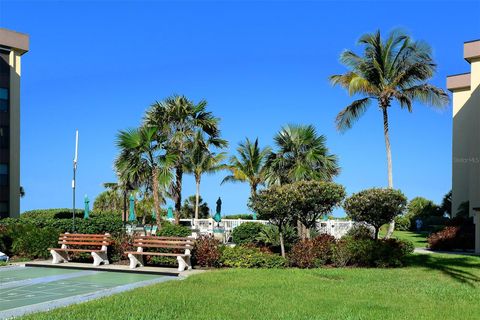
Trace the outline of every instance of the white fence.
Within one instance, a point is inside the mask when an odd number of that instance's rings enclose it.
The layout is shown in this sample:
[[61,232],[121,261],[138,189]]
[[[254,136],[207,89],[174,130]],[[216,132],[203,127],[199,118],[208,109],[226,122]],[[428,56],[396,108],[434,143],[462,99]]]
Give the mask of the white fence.
[[[257,222],[266,225],[270,223],[268,220],[256,220],[234,219],[223,219],[219,224],[211,218],[207,219],[180,219],[181,223],[190,227],[198,234],[206,234],[213,235],[216,228],[222,228],[225,232],[225,240],[226,242],[229,238],[233,229],[246,222]],[[352,221],[338,220],[330,220],[322,221],[318,220],[316,226],[316,228],[319,233],[325,233],[333,236],[338,239],[344,236],[356,223]]]

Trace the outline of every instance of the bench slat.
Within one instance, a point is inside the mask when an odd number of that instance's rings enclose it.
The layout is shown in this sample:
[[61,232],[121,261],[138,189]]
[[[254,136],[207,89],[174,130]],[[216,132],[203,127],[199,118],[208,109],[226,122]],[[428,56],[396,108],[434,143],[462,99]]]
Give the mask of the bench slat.
[[111,243],[107,242],[90,242],[72,241],[58,241],[58,244],[73,245],[77,245],[94,246],[101,246],[108,245]]
[[195,243],[191,241],[174,241],[158,240],[140,239],[135,239],[134,242],[135,243],[157,244],[169,244],[182,245],[186,244],[187,245],[192,245]]
[[100,234],[66,234],[62,233],[61,235],[60,233],[60,237],[75,237],[100,238],[108,237],[109,239],[111,236],[112,235]]
[[81,252],[105,252],[107,251],[96,249],[72,249],[66,248],[68,249],[56,248],[50,248],[47,250],[64,251]]
[[141,252],[131,251],[129,252],[125,252],[126,254],[139,255],[146,255],[163,256],[190,256],[190,254],[185,254],[181,253],[177,254],[173,253],[167,253],[149,252]]
[[134,244],[135,247],[152,248],[157,248],[174,249],[191,249],[194,247],[192,246],[174,246],[156,245]]

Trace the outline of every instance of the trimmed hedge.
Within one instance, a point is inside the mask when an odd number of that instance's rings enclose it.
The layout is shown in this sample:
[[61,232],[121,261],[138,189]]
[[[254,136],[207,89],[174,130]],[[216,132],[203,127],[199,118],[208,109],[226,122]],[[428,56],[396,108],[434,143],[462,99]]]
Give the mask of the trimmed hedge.
[[257,239],[265,227],[263,224],[256,222],[247,222],[238,226],[233,230],[232,234],[232,238],[234,243],[239,245],[249,243],[257,243],[258,241]]
[[237,246],[233,247],[224,247],[220,260],[220,264],[225,267],[244,268],[284,268],[287,264],[287,260],[281,256],[275,254],[263,252],[259,248],[242,246]]

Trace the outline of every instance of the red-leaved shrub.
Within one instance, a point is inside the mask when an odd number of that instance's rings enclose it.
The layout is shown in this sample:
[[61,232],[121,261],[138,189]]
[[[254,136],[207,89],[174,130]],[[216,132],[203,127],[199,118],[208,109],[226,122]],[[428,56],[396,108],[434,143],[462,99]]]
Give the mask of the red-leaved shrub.
[[220,242],[212,237],[211,236],[203,235],[198,238],[195,243],[192,255],[193,262],[198,265],[204,267],[215,267],[219,266],[219,261],[221,256],[220,247]]
[[327,264],[331,262],[332,254],[332,250],[335,243],[335,239],[332,235],[323,234],[311,239],[301,240],[293,246],[288,256],[290,265],[295,267],[304,268],[312,268]]
[[433,250],[450,250],[459,249],[463,250],[474,249],[474,225],[463,225],[461,226],[453,226],[447,227],[440,231],[435,233],[431,234],[428,239],[429,248]]

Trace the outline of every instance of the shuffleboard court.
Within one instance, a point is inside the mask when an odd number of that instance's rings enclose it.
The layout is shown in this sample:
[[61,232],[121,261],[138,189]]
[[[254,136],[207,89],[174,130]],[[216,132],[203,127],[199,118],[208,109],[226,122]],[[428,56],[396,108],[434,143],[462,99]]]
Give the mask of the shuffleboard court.
[[127,273],[64,269],[19,267],[6,270],[0,270],[0,319],[7,318],[33,312],[41,311],[98,298],[138,287],[178,278],[177,277],[146,274]]

